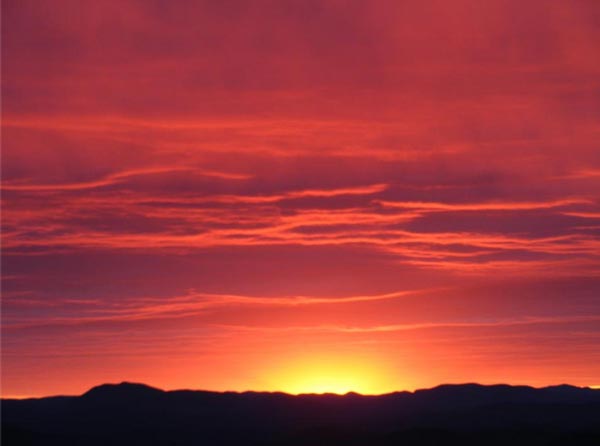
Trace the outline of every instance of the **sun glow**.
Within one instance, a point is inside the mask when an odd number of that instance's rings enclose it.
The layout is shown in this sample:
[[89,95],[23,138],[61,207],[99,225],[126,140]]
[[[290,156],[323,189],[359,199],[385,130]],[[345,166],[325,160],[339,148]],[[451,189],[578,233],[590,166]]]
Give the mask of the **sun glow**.
[[303,361],[298,360],[286,367],[282,374],[281,380],[282,386],[281,390],[291,394],[314,393],[320,394],[324,393],[345,394],[349,392],[354,392],[364,394],[378,394],[385,393],[391,390],[388,386],[389,382],[375,366],[365,361],[321,357],[307,359]]

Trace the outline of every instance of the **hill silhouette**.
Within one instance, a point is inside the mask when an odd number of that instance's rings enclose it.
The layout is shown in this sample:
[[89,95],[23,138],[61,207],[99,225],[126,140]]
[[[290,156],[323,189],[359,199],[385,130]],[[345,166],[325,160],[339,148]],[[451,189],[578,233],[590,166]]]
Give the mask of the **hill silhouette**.
[[141,384],[125,383],[99,385],[80,396],[63,396],[22,400],[2,400],[2,444],[7,445],[291,445],[414,445],[459,444],[600,445],[600,390],[563,385],[537,389],[525,386],[463,384],[459,385],[443,385],[430,389],[373,396],[351,393],[344,395],[290,395],[283,393],[243,392],[217,392],[182,390],[165,391]]

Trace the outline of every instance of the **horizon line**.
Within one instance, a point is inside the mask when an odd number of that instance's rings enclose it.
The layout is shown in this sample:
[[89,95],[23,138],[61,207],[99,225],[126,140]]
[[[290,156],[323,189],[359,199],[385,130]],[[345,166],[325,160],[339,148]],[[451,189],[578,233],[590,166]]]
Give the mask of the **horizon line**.
[[187,388],[181,388],[165,389],[144,383],[131,381],[123,381],[119,382],[108,382],[95,385],[91,387],[79,394],[24,395],[0,395],[0,400],[33,400],[49,398],[66,397],[71,397],[75,398],[83,396],[92,390],[104,386],[109,386],[114,387],[127,385],[136,386],[140,386],[166,393],[177,392],[198,392],[222,394],[238,394],[240,395],[249,393],[272,394],[282,394],[290,396],[341,396],[354,395],[368,397],[374,397],[390,395],[401,393],[408,393],[413,394],[419,391],[430,390],[446,386],[465,386],[474,385],[484,387],[506,386],[511,387],[525,387],[538,390],[566,386],[581,389],[600,390],[600,384],[589,385],[585,386],[570,384],[565,382],[541,386],[537,386],[525,384],[511,384],[504,382],[487,383],[471,382],[448,382],[442,383],[428,387],[421,387],[411,390],[405,389],[379,393],[366,393],[350,390],[344,393],[338,392],[300,392],[296,393],[279,390],[215,390]]

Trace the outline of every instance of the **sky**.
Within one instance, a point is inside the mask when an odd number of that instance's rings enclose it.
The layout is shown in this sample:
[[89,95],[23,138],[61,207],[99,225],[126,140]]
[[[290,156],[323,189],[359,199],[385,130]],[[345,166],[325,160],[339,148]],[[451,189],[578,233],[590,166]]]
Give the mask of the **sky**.
[[380,393],[460,382],[600,386],[600,2],[593,0],[399,0],[331,1],[3,0],[2,17],[2,396],[15,397],[81,393],[102,382],[136,381],[167,389],[245,390]]

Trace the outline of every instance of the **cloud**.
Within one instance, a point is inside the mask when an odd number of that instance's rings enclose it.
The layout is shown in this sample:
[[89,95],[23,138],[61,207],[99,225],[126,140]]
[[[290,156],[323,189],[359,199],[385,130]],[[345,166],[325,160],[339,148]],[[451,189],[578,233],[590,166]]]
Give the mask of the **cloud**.
[[114,185],[133,177],[167,173],[191,172],[194,174],[232,180],[245,180],[252,177],[247,175],[198,169],[187,167],[157,167],[155,168],[142,168],[134,170],[124,171],[111,174],[99,180],[75,183],[59,184],[12,184],[8,181],[2,185],[2,190],[17,191],[64,191],[93,189],[105,186]]
[[98,299],[64,299],[47,302],[43,300],[23,299],[8,302],[9,307],[57,307],[59,311],[65,308],[76,308],[75,314],[70,316],[56,316],[21,320],[13,324],[4,325],[7,330],[20,329],[35,326],[68,325],[77,325],[104,322],[117,322],[138,321],[168,318],[189,318],[203,313],[208,310],[223,307],[265,306],[274,307],[293,307],[307,305],[334,304],[339,305],[348,303],[377,301],[404,298],[428,293],[433,290],[413,290],[411,291],[400,291],[376,295],[336,297],[302,296],[287,296],[273,297],[211,294],[191,292],[183,296],[167,298],[138,298],[130,299],[124,303],[115,303],[109,304],[105,301]]
[[[209,376],[207,370],[240,369],[219,361],[228,356],[256,366],[247,372],[254,375],[272,365],[263,357],[243,357],[246,351],[285,353],[325,335],[333,351],[345,351],[351,336],[366,346],[382,341],[433,347],[419,351],[386,351],[394,370],[421,377],[419,370],[443,370],[438,378],[471,376],[470,358],[476,357],[481,378],[524,379],[552,382],[565,379],[584,384],[599,373],[571,351],[589,353],[598,306],[596,278],[600,269],[597,182],[600,169],[598,87],[600,29],[596,2],[443,1],[403,2],[151,1],[51,1],[3,2],[2,171],[3,342],[10,346],[5,364],[7,393],[30,393],[24,382],[47,383],[48,392],[68,391],[69,379],[46,380],[56,370],[75,370],[93,386],[110,363],[115,375],[138,368],[165,376],[182,366],[155,359],[175,349],[186,364],[202,356],[202,367],[188,372],[220,388],[229,386],[226,376]],[[522,352],[541,351],[537,359],[562,363],[561,367],[533,365]],[[460,329],[485,331],[488,341],[459,337]],[[260,327],[248,337],[219,326]],[[509,328],[522,330],[518,340],[497,341]],[[95,355],[109,356],[112,345],[119,360],[96,363]],[[435,328],[448,329],[445,340],[435,336]],[[551,352],[545,335],[559,339]],[[512,364],[509,373],[497,364]]]
[[424,212],[445,211],[514,211],[525,210],[546,209],[560,207],[564,207],[576,204],[593,204],[592,200],[577,198],[566,199],[544,202],[499,202],[477,203],[451,203],[419,202],[402,202],[378,201],[381,205],[389,207],[409,209],[416,209]]
[[583,212],[563,212],[564,215],[573,216],[575,217],[595,219],[600,219],[600,212],[585,212],[581,211]]
[[287,332],[329,332],[352,333],[382,333],[418,330],[449,329],[457,328],[460,329],[471,329],[497,327],[508,327],[551,324],[576,324],[582,322],[595,322],[600,321],[600,316],[579,316],[573,317],[566,316],[562,317],[532,317],[481,322],[472,321],[447,322],[400,324],[363,327],[333,326],[298,326],[271,328],[251,326],[224,326],[224,328],[242,331],[264,331]]

